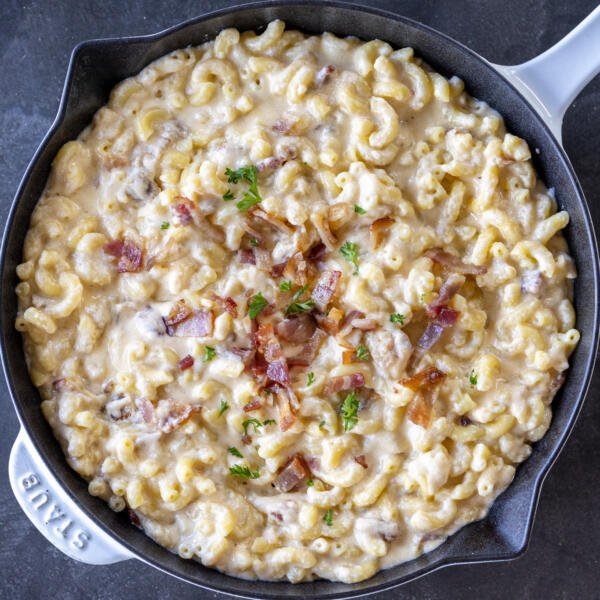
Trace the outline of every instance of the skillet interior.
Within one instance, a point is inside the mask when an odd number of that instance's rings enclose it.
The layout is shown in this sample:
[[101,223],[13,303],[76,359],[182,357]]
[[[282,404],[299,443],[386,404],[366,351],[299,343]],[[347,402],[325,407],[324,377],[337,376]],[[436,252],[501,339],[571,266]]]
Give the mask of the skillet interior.
[[[22,183],[9,218],[3,242],[3,258],[1,278],[2,308],[0,319],[3,358],[9,384],[20,419],[57,479],[98,523],[147,562],[192,583],[244,596],[263,598],[299,597],[342,598],[389,587],[413,578],[442,565],[460,562],[514,558],[525,549],[541,481],[565,440],[581,407],[594,359],[597,339],[598,267],[596,244],[581,190],[562,151],[539,118],[513,88],[474,53],[446,37],[411,21],[368,8],[357,12],[347,5],[276,5],[263,3],[233,13],[228,9],[175,28],[170,33],[142,38],[108,40],[83,43],[73,54],[63,100],[56,123],[38,151]],[[223,27],[234,26],[242,30],[259,28],[274,18],[284,19],[290,27],[317,34],[325,30],[341,35],[353,34],[366,39],[378,37],[397,47],[412,45],[416,52],[444,76],[457,75],[465,80],[468,93],[487,102],[505,116],[507,128],[528,141],[532,149],[540,148],[533,165],[549,187],[554,187],[560,206],[570,212],[571,222],[565,233],[579,270],[575,291],[575,307],[582,338],[572,357],[567,383],[555,401],[553,421],[546,436],[535,446],[532,455],[518,470],[513,483],[493,506],[488,518],[465,527],[432,553],[380,573],[369,580],[351,586],[326,582],[291,584],[240,581],[172,555],[129,524],[125,516],[113,513],[103,501],[89,496],[85,482],[70,469],[39,408],[40,397],[29,378],[24,361],[21,338],[13,325],[17,308],[15,267],[21,260],[22,244],[32,210],[44,187],[52,159],[62,144],[78,135],[99,107],[106,103],[110,89],[117,82],[136,73],[154,59],[174,49],[202,43],[216,35]]]

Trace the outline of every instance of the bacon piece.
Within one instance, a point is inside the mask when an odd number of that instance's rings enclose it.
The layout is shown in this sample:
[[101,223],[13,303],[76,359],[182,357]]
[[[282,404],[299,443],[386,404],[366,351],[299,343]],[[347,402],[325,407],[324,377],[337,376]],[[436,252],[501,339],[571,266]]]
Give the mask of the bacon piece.
[[261,399],[255,398],[250,402],[243,407],[243,411],[246,412],[250,412],[255,410],[259,410],[263,406],[260,400]]
[[281,346],[274,333],[273,325],[270,323],[260,325],[255,336],[258,346],[259,351],[263,356],[267,364],[266,369],[266,373],[267,377],[274,381],[283,385],[287,385],[290,383],[288,367],[282,351]]
[[391,227],[395,222],[394,218],[388,217],[384,217],[374,221],[370,226],[370,232],[372,247],[373,249],[377,249],[381,243],[383,239],[383,235],[385,231]]
[[271,225],[276,229],[281,232],[285,234],[290,236],[294,234],[294,229],[283,220],[276,217],[259,208],[255,208],[252,212],[252,216],[258,218]]
[[254,252],[252,249],[238,249],[238,258],[242,264],[251,264],[256,265],[256,260]]
[[241,358],[242,362],[247,366],[254,356],[256,350],[249,348],[243,348],[234,346],[229,349],[231,353]]
[[226,312],[230,314],[233,318],[237,318],[238,315],[237,310],[237,304],[234,299],[230,297],[226,297],[224,300],[224,308]]
[[181,359],[177,364],[177,366],[181,371],[186,370],[192,367],[194,363],[194,359],[191,355],[187,355]]
[[296,252],[287,262],[282,274],[286,279],[290,279],[297,285],[302,286],[307,284],[307,264],[301,252]]
[[451,271],[466,275],[484,275],[487,271],[486,267],[465,263],[455,256],[445,251],[439,247],[429,249],[424,253],[427,257]]
[[437,317],[441,308],[446,305],[459,290],[465,282],[465,277],[462,275],[452,273],[443,284],[439,291],[438,297],[426,306],[427,315],[432,319]]
[[368,464],[367,464],[365,455],[359,455],[354,457],[355,462],[364,468],[364,469],[368,469]]
[[270,272],[272,260],[270,253],[266,249],[262,248],[254,248],[255,263],[258,269],[266,272]]
[[413,356],[413,361],[416,361],[440,339],[445,329],[453,325],[459,316],[459,312],[442,305],[438,310],[435,320],[429,322],[416,344]]
[[307,255],[306,260],[312,262],[318,262],[322,260],[325,256],[327,252],[326,246],[322,243],[318,243],[311,247],[308,251]]
[[193,310],[187,306],[184,300],[179,300],[173,308],[167,318],[162,317],[166,327],[166,335],[180,337],[203,337],[208,335],[212,332],[213,322],[213,316],[210,310],[201,309]]
[[310,472],[308,467],[302,455],[300,454],[295,454],[282,469],[274,480],[274,485],[277,490],[282,493],[286,493],[291,491],[300,483],[309,478]]
[[356,320],[360,320],[364,319],[365,315],[364,313],[358,310],[353,310],[346,314],[346,315],[342,321],[341,321],[338,334],[340,338],[345,338],[351,333],[354,328],[354,323]]
[[124,244],[123,240],[115,239],[105,244],[103,248],[104,252],[109,255],[118,258],[122,255],[123,251]]
[[334,251],[338,241],[331,231],[328,221],[323,215],[317,213],[312,216],[312,221],[322,242],[329,251]]
[[166,327],[166,331],[168,335],[172,336],[174,331],[174,327],[186,319],[191,315],[192,311],[191,309],[183,299],[179,299],[171,309],[168,316],[162,318]]
[[317,325],[315,318],[310,313],[303,313],[296,316],[292,316],[285,319],[281,322],[277,324],[276,329],[278,335],[288,342],[297,343],[304,342],[311,338],[316,329]]
[[429,387],[441,382],[446,376],[444,372],[431,365],[423,370],[413,375],[412,377],[401,379],[399,383],[403,386],[408,388],[414,391],[418,391],[425,387]]
[[140,520],[138,516],[132,509],[128,508],[128,515],[131,523],[136,527],[140,529],[142,528]]
[[195,204],[191,200],[184,196],[179,196],[175,197],[175,203],[172,208],[175,215],[175,226],[184,226],[193,222],[193,212],[195,209]]
[[282,276],[286,266],[287,264],[287,260],[286,262],[280,263],[272,266],[270,272],[271,276],[274,278],[278,278]]
[[357,389],[365,385],[365,379],[363,373],[357,372],[349,375],[339,376],[333,378],[327,381],[324,388],[324,393],[329,394],[336,393],[341,391]]
[[268,364],[266,373],[269,379],[283,385],[289,384],[290,382],[288,367],[286,362],[283,358],[275,361]]
[[327,336],[321,329],[317,328],[311,337],[299,353],[287,360],[289,366],[308,366],[313,362],[322,342]]
[[428,428],[431,422],[432,410],[432,401],[430,397],[419,393],[415,397],[407,407],[406,416],[411,422],[424,428]]
[[126,240],[114,240],[105,244],[104,249],[105,253],[118,259],[117,266],[118,273],[133,272],[140,272],[143,260],[143,250],[133,242]]
[[277,393],[277,403],[280,420],[279,419],[280,430],[283,432],[287,431],[295,422],[296,418],[293,412],[291,402],[291,395],[294,393],[288,388],[286,389],[280,389]]
[[342,271],[331,270],[327,270],[322,273],[313,290],[311,296],[317,309],[321,311],[325,311],[336,290],[337,286],[342,274]]
[[336,70],[334,65],[329,64],[323,67],[319,70],[315,76],[315,83],[319,86],[327,83],[331,76]]
[[164,433],[171,433],[190,418],[194,414],[200,412],[202,407],[199,405],[181,404],[169,399],[167,400],[160,400],[158,404],[155,412],[157,419],[157,428]]
[[329,310],[329,312],[326,317],[322,315],[316,315],[319,326],[332,336],[336,335],[339,331],[340,325],[343,319],[343,312],[335,307]]

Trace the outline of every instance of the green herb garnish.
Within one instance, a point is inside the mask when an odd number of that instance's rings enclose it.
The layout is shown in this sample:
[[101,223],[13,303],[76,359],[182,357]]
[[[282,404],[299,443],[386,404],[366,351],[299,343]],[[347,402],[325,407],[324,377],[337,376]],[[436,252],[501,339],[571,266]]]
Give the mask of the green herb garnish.
[[229,188],[222,196],[223,200],[226,201],[230,201],[234,199],[234,195],[232,191]]
[[229,447],[228,450],[229,453],[234,456],[241,458],[243,458],[243,456],[239,450],[237,448],[233,447]]
[[324,427],[326,423],[325,419],[324,421],[323,419],[319,424],[319,428],[324,428]]
[[314,480],[310,479],[309,478],[306,482],[307,487],[311,487],[314,486]]
[[352,391],[346,397],[342,405],[341,409],[344,431],[349,431],[354,428],[358,421],[358,415],[359,401],[356,392]]
[[403,326],[405,320],[405,316],[402,314],[398,313],[394,313],[390,315],[390,322],[394,323],[398,323]]
[[353,264],[355,268],[353,272],[354,276],[358,274],[358,246],[356,243],[347,241],[341,246],[340,251],[341,255],[349,262]]
[[476,386],[478,381],[478,379],[477,375],[474,370],[475,369],[472,369],[469,375],[469,382],[471,386]]
[[227,401],[223,400],[221,400],[220,403],[219,411],[218,412],[218,416],[222,416],[224,412],[228,410],[229,408]]
[[262,426],[261,422],[257,419],[255,418],[251,418],[244,421],[243,420],[242,426],[244,430],[244,436],[248,435],[248,429],[251,425],[254,429],[255,433],[259,430],[257,429]]
[[357,348],[356,347],[356,352],[355,354],[357,359],[361,361],[365,361],[369,359],[369,352],[367,348],[362,344],[359,344]]
[[309,386],[313,384],[315,378],[314,373],[315,372],[309,372],[307,376],[307,384],[305,385]]
[[355,205],[354,208],[354,212],[358,214],[362,215],[366,214],[367,211],[363,208],[358,205]]
[[292,284],[290,280],[287,280],[280,283],[279,286],[280,291],[284,292],[288,292],[291,290]]
[[276,424],[276,420],[272,419],[268,419],[263,422],[264,427],[265,426],[267,426],[271,424]]
[[212,347],[208,346],[204,346],[204,354],[203,361],[205,362],[209,362],[213,360],[216,356],[217,354],[216,350]]
[[250,245],[253,247],[257,247],[259,242],[258,241],[256,238],[251,238],[249,241]]
[[248,190],[244,195],[243,199],[236,204],[237,208],[241,211],[246,211],[253,206],[260,203],[262,199],[258,190],[257,178],[258,172],[254,165],[249,165],[240,168],[235,171],[229,168],[225,169],[225,174],[228,179],[228,182],[236,184],[241,180],[244,180],[250,184]]
[[249,304],[248,316],[252,319],[256,319],[256,318],[264,309],[268,304],[267,300],[263,297],[261,292],[258,292],[251,300]]
[[305,302],[294,302],[288,306],[285,312],[286,315],[297,314],[297,313],[310,311],[314,306],[314,302],[311,298]]
[[331,508],[326,511],[324,515],[323,520],[328,526],[332,526],[333,524],[333,511]]
[[257,479],[260,475],[259,470],[252,471],[246,466],[239,465],[235,465],[229,468],[230,474],[239,477],[249,479]]
[[170,226],[170,223],[166,221],[165,221],[163,222],[162,222],[160,227],[162,231],[163,230],[167,230]]

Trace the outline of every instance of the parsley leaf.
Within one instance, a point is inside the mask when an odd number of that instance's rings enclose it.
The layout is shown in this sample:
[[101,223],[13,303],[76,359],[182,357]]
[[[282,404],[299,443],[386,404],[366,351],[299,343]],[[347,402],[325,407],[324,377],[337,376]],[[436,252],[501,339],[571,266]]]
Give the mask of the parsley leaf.
[[472,369],[469,375],[469,382],[471,386],[476,386],[478,381],[478,378],[476,372]]
[[326,422],[327,421],[323,420],[319,423],[319,428],[323,428],[326,424]]
[[165,221],[163,222],[162,222],[160,227],[162,231],[163,230],[167,230],[170,226],[170,223],[166,221]]
[[276,420],[272,419],[268,419],[263,422],[263,426],[267,426],[271,424],[275,424],[276,422]]
[[331,508],[326,511],[324,515],[323,520],[328,526],[332,526],[333,524],[333,511]]
[[259,470],[253,471],[250,470],[249,467],[240,465],[239,464],[233,466],[229,468],[230,474],[239,477],[249,479],[257,479],[260,475]]
[[223,200],[226,201],[230,201],[234,199],[234,195],[232,191],[229,188],[222,196]]
[[355,268],[353,272],[354,276],[358,274],[358,246],[356,243],[347,241],[341,246],[340,251],[341,255],[349,262],[353,264]]
[[354,212],[358,214],[362,215],[366,214],[367,211],[363,208],[358,205],[355,205],[354,208]]
[[263,201],[258,190],[257,176],[258,174],[257,168],[253,165],[248,165],[235,170],[228,168],[225,171],[225,175],[228,179],[229,183],[237,184],[240,180],[244,180],[250,184],[248,189],[241,200],[236,205],[239,210],[243,212]]
[[314,302],[311,298],[305,302],[294,302],[288,306],[285,312],[286,315],[296,314],[302,312],[310,311],[314,306]]
[[300,298],[305,292],[308,286],[309,285],[305,285],[295,292],[291,299],[293,303],[294,302]]
[[268,304],[267,300],[263,297],[261,292],[258,292],[251,300],[249,304],[248,316],[252,319],[256,319],[256,318],[264,309]]
[[280,291],[284,292],[288,292],[291,290],[292,284],[290,280],[287,280],[280,283],[279,286]]
[[242,426],[244,430],[244,435],[248,435],[248,429],[251,425],[253,427],[255,432],[257,432],[258,428],[262,426],[261,422],[257,419],[255,418],[251,418],[242,422]]
[[243,456],[239,450],[237,448],[233,447],[229,447],[228,450],[229,453],[234,456],[241,458],[243,458]]
[[203,361],[205,362],[209,362],[213,360],[216,357],[217,353],[215,349],[213,347],[209,346],[205,346],[204,349],[204,354]]
[[252,238],[249,240],[250,246],[255,247],[257,247],[259,243],[257,239],[256,238]]
[[359,344],[357,348],[356,349],[356,358],[361,361],[365,361],[368,360],[370,355],[368,350],[363,344]]
[[313,384],[315,377],[314,378],[314,374],[312,371],[308,373],[307,378],[307,384],[305,385],[309,386]]
[[394,323],[398,323],[403,326],[405,320],[405,316],[402,314],[398,313],[394,313],[390,315],[390,322]]
[[218,410],[218,416],[222,416],[226,410],[227,411],[230,408],[227,402],[228,401],[222,400],[220,402],[219,412]]
[[311,487],[314,486],[314,480],[310,479],[309,478],[306,482],[307,487]]
[[358,415],[359,401],[356,392],[352,391],[346,397],[341,408],[344,431],[349,431],[354,428],[358,421]]

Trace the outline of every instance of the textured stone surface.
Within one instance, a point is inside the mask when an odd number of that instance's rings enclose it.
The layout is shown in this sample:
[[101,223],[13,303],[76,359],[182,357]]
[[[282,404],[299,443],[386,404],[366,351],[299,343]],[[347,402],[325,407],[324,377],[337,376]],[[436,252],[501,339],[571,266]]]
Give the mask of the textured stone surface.
[[[52,121],[57,108],[70,51],[80,41],[90,38],[152,33],[205,11],[236,4],[223,1],[195,2],[191,0],[164,2],[156,0],[102,1],[66,0],[37,2],[0,0],[0,167],[3,183],[0,193],[0,222],[4,222],[8,207],[23,172],[36,147]],[[569,442],[544,484],[529,551],[515,562],[447,568],[393,591],[373,597],[381,600],[404,598],[434,599],[463,598],[591,599],[600,597],[600,512],[597,505],[600,494],[600,408],[598,404],[600,381],[598,375]],[[105,567],[92,567],[69,560],[48,544],[27,521],[9,490],[6,468],[10,448],[17,431],[17,422],[4,385],[0,381],[0,464],[0,528],[3,537],[0,546],[0,598],[13,600],[55,597],[63,600],[132,598],[225,599],[222,595],[199,591],[136,561]],[[434,0],[374,1],[362,3],[393,10],[430,25],[455,38],[495,63],[513,64],[531,58],[560,39],[597,5],[597,0],[535,2],[531,0],[474,0],[441,3]],[[583,187],[596,223],[600,222],[600,78],[595,77],[567,112],[563,132],[565,146]]]

